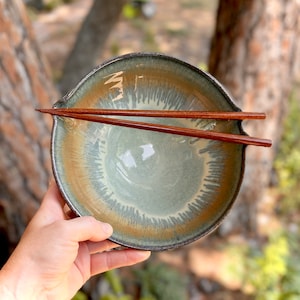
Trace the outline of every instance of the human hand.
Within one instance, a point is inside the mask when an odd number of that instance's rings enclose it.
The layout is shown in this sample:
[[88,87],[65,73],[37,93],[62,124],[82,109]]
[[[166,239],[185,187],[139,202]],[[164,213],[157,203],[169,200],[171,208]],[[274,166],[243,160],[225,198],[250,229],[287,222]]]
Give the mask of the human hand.
[[1,295],[6,295],[6,299],[19,299],[40,299],[71,299],[74,295],[91,276],[119,267],[132,265],[147,259],[150,255],[150,251],[144,251],[128,249],[113,251],[107,251],[119,246],[108,240],[113,230],[109,224],[100,222],[92,217],[80,217],[69,219],[64,210],[65,203],[62,198],[56,185],[52,183],[39,209],[29,224],[24,233],[19,244],[8,261],[0,272],[0,298],[4,299]]

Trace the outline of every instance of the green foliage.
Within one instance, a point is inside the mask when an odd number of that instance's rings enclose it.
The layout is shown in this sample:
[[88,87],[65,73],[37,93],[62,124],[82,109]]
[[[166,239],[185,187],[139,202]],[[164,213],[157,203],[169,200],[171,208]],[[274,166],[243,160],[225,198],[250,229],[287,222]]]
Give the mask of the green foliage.
[[149,262],[144,269],[139,269],[135,271],[136,278],[138,282],[141,287],[141,294],[142,298],[139,300],[182,300],[187,299],[186,280],[179,272],[172,268],[166,265],[161,263],[157,263]]
[[183,26],[184,24],[180,25],[182,24],[174,23],[176,24],[171,24],[167,25],[165,29],[167,33],[170,37],[174,37],[180,38],[189,35],[189,28],[185,27],[187,26]]
[[[131,20],[138,17],[140,14],[140,10],[139,6],[134,4],[134,1],[130,1],[124,5],[122,13],[124,17]],[[149,0],[140,0],[140,3],[145,3]]]
[[112,294],[108,294],[103,296],[99,299],[102,300],[133,300],[133,298],[129,295],[123,295],[119,296]]
[[230,261],[229,258],[223,268],[218,267],[218,271],[221,277],[226,279],[227,282],[241,282],[241,280],[246,272],[245,263],[247,259],[247,255],[249,251],[249,247],[245,244],[239,244],[228,244],[224,245],[224,248],[222,248],[222,252],[226,253],[226,257],[230,257]]
[[103,295],[100,299],[101,300],[132,300],[132,298],[131,296],[124,293],[122,282],[117,270],[112,270],[105,273],[105,278],[109,284],[111,289],[111,292],[108,294]]
[[121,48],[118,42],[113,42],[110,46],[110,52],[112,56],[118,56],[120,52]]
[[88,296],[83,292],[82,291],[78,291],[74,297],[73,296],[72,300],[88,300]]
[[255,300],[294,300],[299,299],[300,293],[300,271],[299,238],[297,234],[292,235],[288,235],[284,233],[277,233],[270,237],[268,242],[260,249],[247,246],[244,247],[240,245],[229,247],[233,257],[239,256],[238,262],[239,266],[231,270],[233,273],[236,272],[236,276],[231,277],[236,279],[239,277],[242,282],[242,289],[245,293],[253,296]]
[[[132,270],[133,279],[136,284],[136,288],[141,290],[139,300],[182,300],[187,299],[186,279],[176,270],[164,264],[150,262],[143,268],[137,268]],[[125,293],[123,284],[118,270],[112,270],[104,273],[104,279],[108,282],[110,290],[107,294],[101,296],[99,300],[134,300],[133,296]],[[83,292],[79,291],[72,300],[87,300],[88,298]]]
[[[137,30],[139,31],[141,35],[142,47],[141,51],[152,52],[159,52],[159,46],[156,41],[155,32],[155,31],[151,25],[143,18],[139,17],[140,13],[138,8],[133,5],[129,3],[123,6],[123,16],[129,20],[131,25]],[[116,53],[116,51],[114,50],[119,50],[118,47],[117,49],[112,49],[111,53]]]
[[209,0],[211,1],[203,0],[182,0],[181,3],[182,8],[191,9],[199,8],[203,10],[214,10],[217,8],[218,2],[217,0]]
[[281,283],[282,287],[282,294],[279,300],[295,300],[300,298],[300,255],[299,250],[300,238],[298,233],[288,234],[289,247],[290,253],[287,266],[288,270]]
[[289,108],[289,113],[285,121],[283,136],[275,163],[275,168],[277,172],[279,181],[279,188],[282,195],[282,199],[280,202],[280,211],[288,215],[300,209],[300,159],[300,124],[299,120],[300,110],[300,103],[296,96],[296,92],[290,97]]
[[113,291],[117,294],[122,294],[123,292],[123,287],[119,276],[118,275],[116,270],[112,270],[105,273],[105,277],[110,284]]
[[246,263],[247,268],[246,279],[246,283],[253,288],[256,300],[279,300],[282,293],[283,293],[281,283],[283,279],[288,273],[288,266],[289,248],[287,240],[285,236],[280,234],[270,238],[269,242],[260,253],[257,254],[250,258]]
[[63,4],[68,4],[72,2],[74,0],[46,0],[48,1],[43,1],[45,2],[44,5],[44,10],[49,11],[53,10],[54,9]]
[[123,6],[123,10],[122,13],[125,18],[130,19],[130,20],[135,18],[137,17],[139,12],[138,12],[137,8],[132,5],[131,3],[128,3]]

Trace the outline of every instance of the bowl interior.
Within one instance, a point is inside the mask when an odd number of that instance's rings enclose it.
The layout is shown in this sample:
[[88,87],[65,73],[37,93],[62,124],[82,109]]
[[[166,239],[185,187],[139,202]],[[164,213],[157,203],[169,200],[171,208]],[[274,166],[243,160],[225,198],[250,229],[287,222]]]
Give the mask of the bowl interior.
[[[114,231],[112,240],[122,245],[141,249],[160,250],[172,248],[191,242],[209,232],[219,224],[231,206],[237,194],[242,179],[244,162],[244,146],[236,144],[147,131],[60,117],[55,117],[52,138],[52,159],[55,178],[64,197],[73,210],[79,215],[92,215],[102,221],[112,224]],[[75,89],[54,106],[59,107],[178,110],[228,111],[239,110],[220,85],[209,75],[189,65],[171,57],[151,54],[135,54],[117,58],[97,68],[81,81]],[[239,121],[228,121],[126,117],[141,121],[239,134],[244,134]]]

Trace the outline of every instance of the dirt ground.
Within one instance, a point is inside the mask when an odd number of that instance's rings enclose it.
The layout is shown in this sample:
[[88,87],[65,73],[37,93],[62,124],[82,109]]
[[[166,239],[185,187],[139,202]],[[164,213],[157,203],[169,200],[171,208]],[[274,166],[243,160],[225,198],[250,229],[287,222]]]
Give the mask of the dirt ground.
[[[174,56],[197,66],[205,66],[209,52],[210,40],[214,29],[217,0],[180,0],[174,1],[154,0],[156,7],[155,15],[150,19],[141,18],[135,19],[127,19],[122,17],[111,34],[103,52],[98,58],[100,63],[114,56],[131,52],[150,51],[160,52]],[[193,285],[190,289],[190,300],[221,299],[246,299],[237,291],[240,287],[240,280],[226,275],[228,263],[234,260],[231,254],[224,252],[220,246],[222,242],[217,238],[208,239],[204,238],[181,249],[155,254],[156,258],[174,266],[179,270],[193,278]],[[72,4],[61,6],[51,12],[38,14],[34,18],[34,27],[43,52],[46,56],[52,69],[54,78],[61,74],[64,62],[72,46],[80,26],[92,3],[92,0],[76,0]],[[238,237],[234,237],[235,243],[239,243]]]
[[[204,65],[208,56],[210,39],[213,33],[215,20],[215,12],[217,5],[217,0],[180,0],[174,1],[158,0],[154,0],[156,11],[153,17],[149,19],[144,18],[128,19],[122,17],[111,34],[102,54],[98,58],[100,63],[114,56],[132,52],[148,51],[153,52],[160,52],[177,57],[194,65]],[[36,16],[34,22],[34,26],[37,37],[43,50],[47,57],[55,75],[60,73],[66,58],[73,44],[82,22],[92,4],[92,0],[76,0],[70,5],[65,5],[61,6],[49,13],[43,13]]]

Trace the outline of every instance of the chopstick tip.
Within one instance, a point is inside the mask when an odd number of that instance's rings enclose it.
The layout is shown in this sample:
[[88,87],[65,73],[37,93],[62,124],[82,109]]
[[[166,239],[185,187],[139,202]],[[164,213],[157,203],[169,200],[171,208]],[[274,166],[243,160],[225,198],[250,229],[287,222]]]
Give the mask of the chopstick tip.
[[51,108],[49,109],[45,108],[47,109],[43,108],[35,108],[35,111],[42,113],[54,114],[53,113],[53,109]]
[[35,108],[35,111],[44,113],[45,111],[44,110],[46,109],[40,108]]

